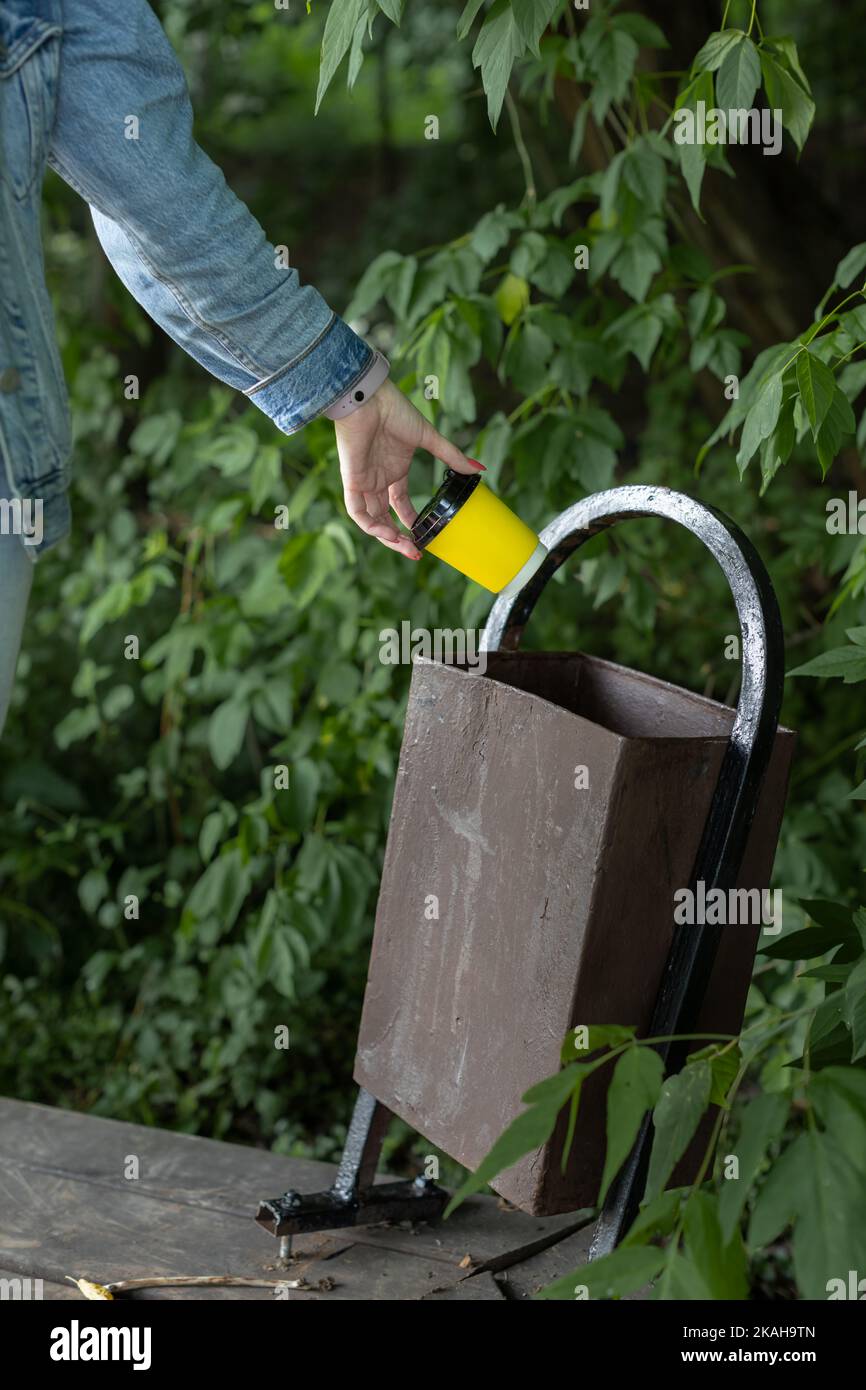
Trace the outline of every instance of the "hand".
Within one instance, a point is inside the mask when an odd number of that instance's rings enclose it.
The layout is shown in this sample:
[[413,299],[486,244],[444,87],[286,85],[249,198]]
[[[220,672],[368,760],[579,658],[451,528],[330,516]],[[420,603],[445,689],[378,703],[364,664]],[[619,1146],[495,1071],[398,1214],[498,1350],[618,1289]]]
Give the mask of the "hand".
[[337,444],[345,502],[349,515],[363,531],[410,559],[419,560],[421,555],[411,538],[397,529],[390,515],[391,507],[407,528],[411,528],[417,514],[410,501],[408,490],[408,472],[416,449],[425,449],[456,472],[471,474],[483,469],[438,433],[402,392],[387,379],[368,401],[344,419],[335,422]]

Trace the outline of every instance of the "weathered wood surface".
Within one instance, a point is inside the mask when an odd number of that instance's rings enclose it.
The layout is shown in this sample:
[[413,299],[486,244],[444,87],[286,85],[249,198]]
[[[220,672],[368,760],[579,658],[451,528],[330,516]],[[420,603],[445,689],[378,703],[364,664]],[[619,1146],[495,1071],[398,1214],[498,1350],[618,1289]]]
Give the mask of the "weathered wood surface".
[[[278,1266],[276,1241],[255,1225],[253,1217],[259,1199],[276,1196],[288,1187],[309,1191],[327,1188],[335,1173],[329,1164],[284,1158],[268,1152],[0,1098],[0,1279],[42,1278],[44,1299],[80,1299],[66,1274],[100,1283],[150,1275],[230,1275],[279,1279],[283,1288],[161,1288],[136,1292],[136,1299],[201,1299],[258,1301],[393,1300],[499,1301],[524,1295],[501,1284],[502,1273],[568,1239],[587,1219],[581,1212],[543,1219],[507,1209],[491,1197],[472,1197],[448,1222],[409,1227],[377,1226],[296,1238],[290,1266]],[[139,1178],[125,1178],[131,1156],[138,1160]]]

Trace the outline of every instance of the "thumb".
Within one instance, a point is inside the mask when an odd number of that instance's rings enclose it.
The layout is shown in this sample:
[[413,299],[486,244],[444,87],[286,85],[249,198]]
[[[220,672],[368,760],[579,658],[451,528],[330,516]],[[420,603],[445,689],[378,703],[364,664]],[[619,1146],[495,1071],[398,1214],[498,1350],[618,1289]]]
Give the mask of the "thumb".
[[453,471],[464,474],[474,474],[485,470],[483,465],[467,457],[462,451],[440,434],[427,422],[420,445]]

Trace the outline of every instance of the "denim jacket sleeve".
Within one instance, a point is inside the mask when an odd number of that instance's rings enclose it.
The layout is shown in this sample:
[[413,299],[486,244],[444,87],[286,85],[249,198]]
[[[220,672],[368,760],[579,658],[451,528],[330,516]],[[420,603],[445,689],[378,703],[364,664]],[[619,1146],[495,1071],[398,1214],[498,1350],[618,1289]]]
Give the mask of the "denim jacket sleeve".
[[110,261],[135,298],[175,341],[212,373],[244,393],[287,433],[295,432],[348,391],[370,366],[372,352],[310,285],[301,285],[296,269],[279,267],[277,254],[251,212],[229,189],[221,172],[192,138],[193,115],[183,72],[147,0],[125,0],[120,21],[116,0],[65,0],[57,111],[48,161],[90,204],[97,234]]

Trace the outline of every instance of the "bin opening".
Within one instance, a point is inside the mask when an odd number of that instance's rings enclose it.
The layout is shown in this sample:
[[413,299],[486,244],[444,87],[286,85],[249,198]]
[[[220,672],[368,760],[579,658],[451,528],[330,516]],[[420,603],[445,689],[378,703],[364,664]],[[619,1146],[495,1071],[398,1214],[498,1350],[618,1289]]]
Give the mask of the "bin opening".
[[492,680],[543,699],[619,735],[631,738],[728,738],[736,714],[732,708],[618,664],[581,653],[520,651],[488,653],[486,670],[483,674],[461,663],[458,668],[475,677]]

